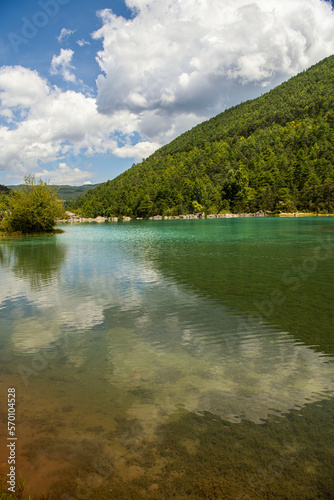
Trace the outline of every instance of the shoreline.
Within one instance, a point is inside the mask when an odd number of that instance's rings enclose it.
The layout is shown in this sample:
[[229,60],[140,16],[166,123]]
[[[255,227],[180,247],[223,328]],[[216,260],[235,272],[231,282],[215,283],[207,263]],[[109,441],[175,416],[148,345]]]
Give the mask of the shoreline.
[[62,229],[58,228],[54,228],[54,230],[49,232],[37,233],[26,233],[16,232],[10,233],[2,232],[0,229],[0,238],[8,239],[12,238],[13,239],[23,238],[32,237],[40,237],[53,236],[59,234],[63,234],[64,232]]
[[60,219],[56,220],[56,224],[71,223],[80,223],[95,222],[99,223],[110,222],[119,222],[117,221],[127,222],[133,220],[182,220],[226,218],[235,218],[284,217],[296,218],[301,217],[333,217],[334,214],[330,214],[307,212],[296,212],[290,213],[286,212],[276,213],[259,211],[255,213],[238,213],[236,214],[232,213],[206,214],[203,212],[195,214],[188,214],[184,215],[182,214],[175,216],[167,216],[155,215],[147,218],[122,216],[116,217],[108,217],[98,216],[95,218],[86,218],[74,213],[68,212],[68,219]]

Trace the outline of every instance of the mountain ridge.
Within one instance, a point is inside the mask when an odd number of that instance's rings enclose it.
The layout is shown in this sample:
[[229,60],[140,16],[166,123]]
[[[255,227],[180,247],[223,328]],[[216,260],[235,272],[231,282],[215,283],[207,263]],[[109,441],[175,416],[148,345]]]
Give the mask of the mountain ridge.
[[[99,182],[95,184],[84,184],[80,186],[73,186],[68,184],[56,185],[55,186],[57,190],[58,196],[66,205],[71,201],[75,201],[78,196],[86,193],[86,192],[99,186]],[[9,185],[5,187],[12,190],[24,188],[24,183],[19,185]]]
[[159,149],[148,158],[113,179],[78,197],[74,207],[86,216],[94,217],[98,215],[113,216],[124,215],[146,217],[156,214],[171,215],[201,211],[216,213],[223,211],[242,212],[262,210],[293,210],[334,211],[334,171],[333,167],[334,149],[334,56],[330,56],[258,98],[239,104],[196,126]]

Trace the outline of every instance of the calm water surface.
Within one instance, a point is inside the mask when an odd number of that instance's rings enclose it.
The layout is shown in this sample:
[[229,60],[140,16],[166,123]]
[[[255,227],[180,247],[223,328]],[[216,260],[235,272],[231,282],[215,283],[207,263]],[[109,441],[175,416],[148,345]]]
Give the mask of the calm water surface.
[[[50,491],[52,500],[175,498],[239,499],[272,498],[299,499],[334,498],[334,407],[333,403],[334,387],[334,219],[320,218],[147,221],[62,226],[66,233],[56,236],[3,241],[0,245],[0,376],[1,402],[6,400],[8,386],[17,388],[17,472],[27,479],[27,491],[34,494]],[[1,404],[1,430],[0,474],[8,474],[6,440],[7,407]]]

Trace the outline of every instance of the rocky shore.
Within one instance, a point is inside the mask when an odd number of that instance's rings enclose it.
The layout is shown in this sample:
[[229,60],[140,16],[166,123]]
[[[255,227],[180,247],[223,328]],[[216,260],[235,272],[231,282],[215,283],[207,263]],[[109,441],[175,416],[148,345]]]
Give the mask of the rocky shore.
[[159,215],[154,216],[148,218],[151,220],[159,220],[164,219],[168,220],[175,219],[201,219],[208,218],[206,219],[221,218],[225,218],[248,217],[266,217],[266,212],[259,211],[255,213],[242,213],[234,214],[230,213],[210,214],[206,215],[202,212],[195,214],[191,214],[175,216],[165,216],[163,217]]
[[102,223],[106,221],[110,221],[117,222],[119,218],[115,217],[111,217],[107,218],[100,216],[99,216],[95,218],[84,218],[77,214],[67,211],[66,212],[66,213],[68,217],[65,219],[56,219],[57,224],[58,223],[65,223],[63,222],[72,223],[93,222],[95,222]]
[[[248,217],[265,217],[267,213],[260,211],[254,213],[248,213],[234,214],[230,213],[212,214],[207,215],[203,212],[192,214],[173,216],[166,216],[156,215],[148,218],[151,220],[164,220],[187,219],[200,219],[225,218]],[[114,222],[118,222],[119,220],[125,222],[132,220],[132,218],[124,216],[122,217],[105,217],[99,216],[95,218],[84,218],[77,214],[67,211],[68,218],[64,219],[57,219],[56,222],[61,223],[67,222],[68,223],[74,223],[93,222],[102,223],[107,221]],[[138,216],[137,220],[142,220]]]
[[[271,216],[286,217],[318,216],[333,216],[334,214],[323,214],[298,212],[292,212],[288,213],[282,212],[275,214],[271,212],[263,212],[261,210],[255,213],[236,213],[238,214],[228,213],[211,214],[205,215],[204,211],[195,214],[191,214],[172,216],[165,216],[157,215],[149,217],[149,220],[166,220],[189,219],[199,219],[230,218],[257,217],[265,217],[269,215]],[[68,219],[57,219],[56,223],[76,223],[93,222],[102,223],[107,221],[112,222],[116,222],[121,221],[125,222],[133,220],[142,220],[142,217],[133,218],[125,216],[115,217],[105,217],[99,216],[95,218],[85,218],[81,217],[77,214],[69,212],[66,212]]]

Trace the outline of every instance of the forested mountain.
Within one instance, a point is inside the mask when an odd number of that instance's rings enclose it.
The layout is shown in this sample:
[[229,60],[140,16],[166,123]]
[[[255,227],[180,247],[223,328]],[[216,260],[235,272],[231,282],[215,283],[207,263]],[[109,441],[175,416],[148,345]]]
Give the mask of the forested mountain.
[[156,214],[171,215],[196,212],[204,210],[208,213],[217,213],[222,211],[245,212],[261,210],[305,210],[334,212],[334,56],[331,56],[260,97],[229,109],[183,134],[113,180],[102,184],[77,199],[76,206],[84,216],[111,215],[125,215],[145,217]]
[[56,186],[58,195],[58,198],[65,202],[65,206],[66,205],[70,202],[76,200],[78,196],[83,195],[92,189],[96,188],[100,184],[85,184],[80,186],[76,186],[64,185]]
[[[97,187],[100,184],[86,184],[79,186],[61,185],[55,186],[57,190],[58,198],[62,200],[66,206],[70,201],[75,201],[78,196],[84,194],[88,191]],[[24,187],[24,183],[20,185],[16,185],[10,186],[6,189],[10,188],[15,190]],[[1,184],[0,189],[1,191]]]

